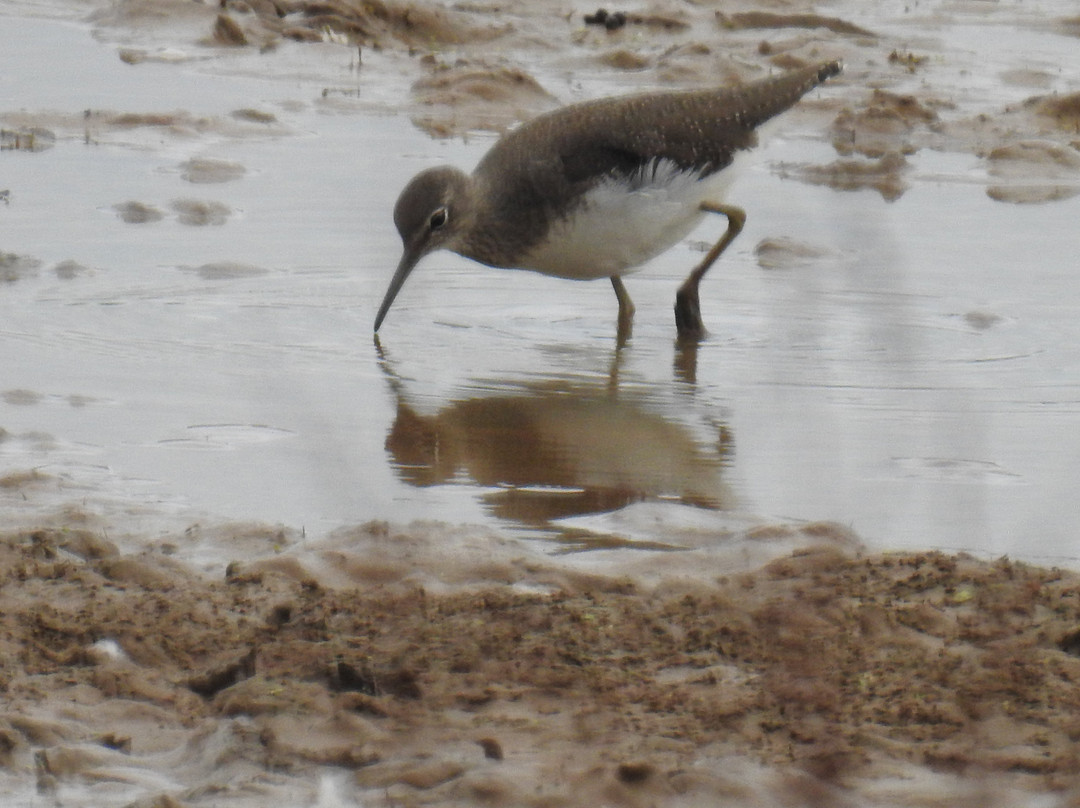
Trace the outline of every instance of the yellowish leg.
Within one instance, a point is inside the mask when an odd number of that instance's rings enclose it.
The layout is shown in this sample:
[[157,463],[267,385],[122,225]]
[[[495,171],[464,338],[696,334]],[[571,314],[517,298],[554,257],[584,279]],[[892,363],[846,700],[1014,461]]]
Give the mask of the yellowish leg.
[[738,207],[703,201],[700,206],[702,211],[722,214],[727,217],[728,227],[721,239],[712,247],[701,262],[689,275],[677,292],[675,306],[675,313],[678,335],[681,340],[700,340],[705,336],[706,332],[701,318],[698,287],[701,279],[722,253],[741,231],[746,221],[746,213]]

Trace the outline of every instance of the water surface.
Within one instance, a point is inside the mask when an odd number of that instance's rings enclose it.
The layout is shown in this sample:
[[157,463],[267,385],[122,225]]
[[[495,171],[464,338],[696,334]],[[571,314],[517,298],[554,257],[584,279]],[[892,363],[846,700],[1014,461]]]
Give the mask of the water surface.
[[[731,511],[773,518],[840,521],[878,548],[943,548],[1073,562],[1079,505],[1071,493],[1080,470],[1080,280],[1073,270],[1078,198],[1042,205],[1001,204],[987,196],[985,167],[973,156],[923,151],[913,160],[909,190],[892,203],[873,190],[841,192],[796,181],[779,164],[827,163],[834,155],[816,132],[785,130],[759,151],[730,194],[750,214],[746,230],[703,283],[703,312],[711,334],[692,356],[675,345],[671,310],[674,288],[724,223],[708,220],[689,240],[626,281],[639,309],[630,343],[616,347],[614,297],[607,283],[573,283],[522,272],[489,270],[444,252],[424,259],[373,341],[370,322],[399,254],[390,214],[397,192],[417,170],[446,160],[469,168],[491,144],[492,135],[433,142],[401,115],[372,113],[387,94],[374,78],[351,74],[349,47],[286,45],[281,61],[309,59],[309,73],[260,78],[237,61],[125,64],[77,24],[6,17],[16,45],[0,55],[0,75],[24,77],[0,84],[0,110],[55,115],[60,136],[51,149],[3,152],[3,250],[18,257],[0,290],[3,351],[0,464],[5,475],[34,469],[44,476],[31,497],[5,494],[4,509],[12,521],[33,522],[66,507],[94,513],[121,534],[169,531],[199,519],[277,522],[313,535],[369,519],[477,524],[547,538],[615,536],[660,542],[686,513]],[[754,250],[763,239],[785,239],[811,249],[808,256],[763,269]],[[125,127],[100,123],[102,113],[176,113],[170,125]],[[192,159],[240,166],[221,183],[185,180]],[[132,201],[159,213],[159,220],[132,225],[119,212]],[[662,504],[644,519],[604,515],[642,501]],[[185,224],[189,206],[217,212],[217,223]],[[355,99],[323,92],[346,78],[357,86]],[[268,116],[261,123],[237,112],[254,109]],[[71,59],[88,80],[71,82]],[[86,135],[70,130],[86,114]]]

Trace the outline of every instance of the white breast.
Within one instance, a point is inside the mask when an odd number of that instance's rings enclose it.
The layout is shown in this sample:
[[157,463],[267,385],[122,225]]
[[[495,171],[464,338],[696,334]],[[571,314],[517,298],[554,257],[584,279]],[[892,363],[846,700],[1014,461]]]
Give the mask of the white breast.
[[697,172],[682,171],[672,161],[662,160],[634,182],[620,179],[608,179],[589,191],[585,199],[570,218],[555,222],[546,240],[531,251],[520,263],[520,267],[555,276],[573,279],[592,279],[626,274],[685,238],[701,219],[700,203],[706,200],[721,202],[723,192],[732,180],[732,166],[701,180]]

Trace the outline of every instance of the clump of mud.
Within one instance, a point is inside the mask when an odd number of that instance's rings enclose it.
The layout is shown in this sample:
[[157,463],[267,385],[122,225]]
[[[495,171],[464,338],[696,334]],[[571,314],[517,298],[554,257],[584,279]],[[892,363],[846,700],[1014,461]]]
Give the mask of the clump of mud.
[[129,224],[145,224],[159,221],[164,217],[163,213],[154,206],[134,200],[129,201],[112,206],[122,221]]
[[[1080,98],[1063,70],[1003,64],[999,77],[1002,86],[1032,87],[1045,93],[1018,104],[1004,102],[1008,95],[988,90],[973,94],[968,77],[981,68],[966,55],[921,38],[918,50],[911,50],[912,35],[852,22],[855,7],[836,8],[837,16],[822,15],[803,3],[768,10],[661,4],[650,8],[622,7],[570,12],[556,3],[437,4],[407,0],[233,0],[207,5],[154,0],[127,0],[99,9],[91,18],[101,27],[142,30],[184,24],[191,40],[216,50],[257,49],[269,60],[282,40],[350,45],[350,74],[371,71],[365,54],[378,51],[400,86],[400,105],[419,127],[437,137],[460,136],[479,128],[499,132],[560,102],[626,90],[712,86],[742,81],[828,59],[842,59],[846,71],[784,116],[815,132],[827,129],[842,161],[791,176],[843,190],[873,187],[887,199],[897,199],[905,190],[904,161],[927,148],[980,156],[1022,140],[1045,139],[1069,148],[1080,129]],[[88,142],[102,129],[154,127],[173,132],[217,130],[223,123],[151,114],[125,122],[123,115],[108,119],[96,114],[86,126]],[[131,63],[174,58],[173,51],[125,47],[120,56]],[[324,95],[362,98],[353,81],[324,89]],[[1020,15],[997,25],[1044,30],[1048,24]],[[1016,195],[991,179],[993,199],[1027,202]],[[1048,23],[1057,32],[1073,36],[1077,21],[1070,17]],[[900,30],[924,25],[913,8],[905,9]],[[1041,200],[1061,199],[1072,180],[1068,177]],[[964,9],[945,12],[941,25],[963,18]],[[581,88],[584,76],[608,88]],[[248,124],[266,119],[259,117],[234,119]]]
[[42,263],[40,259],[30,256],[4,252],[0,252],[0,283],[12,283],[28,277],[35,277]]
[[988,196],[996,200],[1022,204],[1043,203],[1066,199],[1080,195],[1080,150],[1044,141],[1022,141],[993,149],[988,155],[989,173],[996,183],[987,189]]
[[907,159],[900,153],[890,152],[877,159],[840,159],[826,165],[793,165],[785,164],[781,166],[781,175],[795,177],[803,181],[844,191],[872,189],[880,193],[883,199],[890,202],[899,199],[909,187],[904,175],[909,166]]
[[[980,794],[989,782],[1005,802],[1028,790],[1080,795],[1080,575],[1002,560],[991,563],[936,553],[859,556],[828,546],[809,548],[743,573],[671,579],[647,587],[624,578],[587,574],[564,575],[560,586],[479,585],[431,591],[381,566],[377,555],[340,558],[337,571],[354,575],[352,586],[328,586],[305,561],[288,553],[208,579],[158,551],[125,556],[107,539],[84,529],[9,534],[0,541],[0,685],[6,695],[0,721],[3,772],[48,793],[69,780],[148,779],[147,768],[184,782],[161,797],[196,806],[226,782],[333,767],[352,773],[346,785],[370,805],[634,805],[681,796],[694,804],[801,805],[846,804],[852,788],[874,796],[873,805],[950,804],[949,799]],[[372,546],[415,540],[377,524],[364,529]],[[198,763],[210,749],[218,749],[211,766]],[[910,778],[899,796],[895,777]]]
[[193,184],[206,184],[230,182],[242,178],[246,172],[245,166],[234,162],[204,158],[193,158],[180,165],[182,179]]
[[875,89],[866,103],[858,108],[844,108],[833,122],[833,145],[841,155],[860,154],[873,158],[880,158],[890,154],[911,154],[920,147],[914,135],[919,128],[933,126],[938,116],[934,109],[912,95],[901,95]]
[[174,200],[171,204],[172,209],[176,212],[179,223],[190,226],[220,226],[225,224],[232,212],[228,206],[220,202],[209,200],[185,199]]
[[413,116],[413,123],[435,137],[448,137],[458,132],[479,129],[503,132],[519,121],[556,106],[556,100],[531,76],[521,70],[463,62],[453,65],[442,64],[432,57],[424,60],[432,72],[415,82],[412,89],[416,99],[424,108],[423,112]]
[[784,269],[809,265],[819,262],[825,259],[835,258],[834,254],[822,247],[797,241],[786,237],[762,239],[753,250],[759,266],[764,269]]
[[213,17],[208,40],[217,45],[238,47],[249,46],[268,47],[277,37],[306,42],[343,38],[373,48],[391,47],[394,42],[412,46],[448,46],[490,41],[509,30],[507,26],[491,25],[489,21],[478,22],[467,12],[454,7],[443,8],[425,4],[390,0],[366,0],[360,4],[343,0],[294,0],[282,3],[264,0],[260,2],[222,2],[218,13]]

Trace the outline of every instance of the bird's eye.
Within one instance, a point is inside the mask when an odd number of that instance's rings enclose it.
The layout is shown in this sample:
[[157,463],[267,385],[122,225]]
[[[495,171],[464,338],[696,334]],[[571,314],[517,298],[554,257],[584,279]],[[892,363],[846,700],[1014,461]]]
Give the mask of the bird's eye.
[[433,213],[429,221],[430,230],[435,231],[439,230],[446,224],[448,217],[447,209],[445,207],[441,207]]

